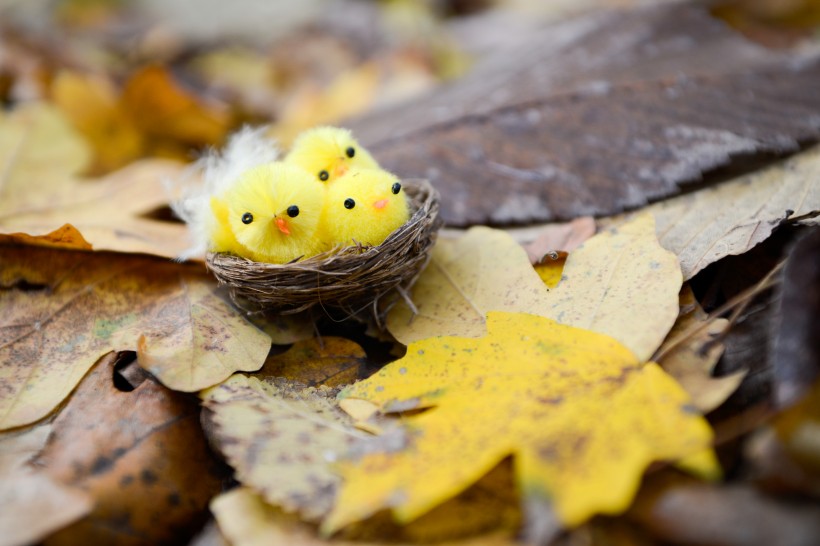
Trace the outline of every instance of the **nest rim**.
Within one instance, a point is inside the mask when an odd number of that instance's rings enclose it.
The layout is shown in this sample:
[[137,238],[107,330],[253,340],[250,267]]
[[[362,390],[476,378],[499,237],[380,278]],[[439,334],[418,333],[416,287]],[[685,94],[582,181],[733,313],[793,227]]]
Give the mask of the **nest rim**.
[[226,286],[231,300],[241,309],[249,314],[275,313],[294,314],[320,307],[328,316],[357,317],[368,310],[380,328],[385,314],[401,296],[414,309],[409,297],[409,291],[428,262],[442,222],[439,215],[440,199],[438,192],[429,181],[421,179],[402,180],[411,212],[410,219],[387,237],[380,245],[372,246],[359,244],[336,248],[313,256],[283,264],[264,263],[226,253],[207,252],[205,265],[216,277],[220,286]]

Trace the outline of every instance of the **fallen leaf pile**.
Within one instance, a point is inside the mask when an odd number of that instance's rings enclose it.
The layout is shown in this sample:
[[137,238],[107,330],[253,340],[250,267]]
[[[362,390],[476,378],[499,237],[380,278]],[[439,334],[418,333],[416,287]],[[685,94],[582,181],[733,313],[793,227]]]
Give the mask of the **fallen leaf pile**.
[[[460,546],[619,544],[814,544],[820,542],[820,331],[820,147],[820,60],[807,6],[762,0],[749,9],[727,1],[709,11],[692,3],[594,0],[583,10],[568,5],[472,2],[276,2],[260,7],[248,2],[199,8],[196,18],[179,3],[64,2],[47,17],[33,4],[0,6],[0,365],[0,546],[92,544],[221,546],[430,544]],[[440,192],[445,226],[412,289],[384,302],[381,318],[327,316],[321,307],[298,314],[242,311],[201,262],[174,261],[191,239],[169,206],[192,161],[245,124],[263,124],[284,150],[304,128],[324,124],[348,125],[381,163],[402,178],[428,177]]]

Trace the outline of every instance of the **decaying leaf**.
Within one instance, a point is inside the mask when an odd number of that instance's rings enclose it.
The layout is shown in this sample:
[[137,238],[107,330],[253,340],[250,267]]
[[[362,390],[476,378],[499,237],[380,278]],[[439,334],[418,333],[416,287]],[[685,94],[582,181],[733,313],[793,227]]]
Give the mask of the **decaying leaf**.
[[0,170],[3,174],[3,182],[0,186],[0,233],[20,233],[35,236],[50,234],[65,224],[71,224],[94,249],[149,253],[174,258],[190,245],[184,224],[157,219],[150,215],[167,205],[167,196],[163,186],[163,179],[179,175],[179,164],[158,160],[138,162],[103,179],[88,180],[78,177],[90,162],[90,149],[55,108],[42,103],[16,107],[10,114],[0,113]]
[[202,393],[203,404],[211,411],[215,427],[213,441],[235,471],[239,481],[261,493],[267,501],[282,507],[289,512],[297,512],[308,521],[324,517],[331,507],[340,478],[330,469],[330,462],[343,455],[356,438],[362,438],[364,434],[354,428],[351,421],[335,404],[336,391],[324,387],[307,388],[282,380],[261,381],[238,373],[221,384]]
[[37,455],[42,449],[52,429],[50,425],[41,425],[26,429],[0,434],[0,546],[14,546],[38,542],[53,532],[90,512],[92,507],[92,499],[79,491],[62,486],[44,474],[36,473],[25,466],[28,460]]
[[661,245],[678,256],[686,281],[710,264],[729,255],[743,254],[769,237],[774,229],[786,219],[816,214],[820,211],[820,185],[816,182],[820,177],[820,147],[814,147],[783,162],[712,188],[707,188],[652,205],[642,210],[655,216],[657,232]]
[[630,515],[652,531],[655,536],[662,541],[689,544],[719,544],[729,546],[768,546],[774,544],[786,546],[806,546],[815,542],[820,533],[820,509],[815,505],[802,505],[795,503],[781,503],[746,484],[729,484],[719,487],[695,482],[685,477],[667,474],[649,482],[638,497]]
[[282,377],[312,387],[322,385],[332,388],[344,386],[366,376],[368,362],[365,351],[356,343],[345,338],[328,336],[320,339],[314,338],[297,342],[287,351],[278,355],[270,356],[256,375],[258,377]]
[[[6,394],[0,400],[0,428],[9,428],[36,421],[50,412],[76,385],[98,358],[112,350],[138,350],[140,363],[167,385],[177,390],[196,391],[220,382],[236,370],[256,370],[263,364],[270,346],[269,338],[248,322],[227,303],[215,294],[215,281],[197,268],[153,258],[102,253],[85,253],[30,247],[0,246],[0,306],[7,310],[0,319],[0,385]],[[21,284],[27,285],[29,289],[15,287]]]
[[596,230],[595,220],[591,217],[581,217],[566,223],[548,225],[538,229],[535,239],[527,243],[524,247],[532,264],[539,264],[550,252],[569,252],[574,250],[586,240],[594,235]]
[[[301,546],[324,546],[330,544],[337,546],[378,546],[419,544],[414,540],[337,540],[329,541],[320,537],[314,527],[265,503],[263,499],[249,488],[241,487],[216,497],[211,503],[211,509],[215,516],[222,532],[230,541],[232,546],[267,546],[273,544],[297,544]],[[506,532],[496,532],[477,537],[460,540],[434,541],[426,540],[422,542],[440,546],[513,546],[518,543]]]
[[121,545],[185,543],[201,526],[207,518],[206,506],[210,498],[220,490],[227,471],[209,452],[199,424],[199,410],[195,397],[170,391],[149,378],[131,392],[119,391],[113,383],[113,366],[117,356],[112,353],[102,360],[84,379],[53,423],[53,433],[46,448],[33,464],[45,474],[61,483],[82,490],[94,499],[94,509],[89,516],[51,536],[46,542],[49,546],[80,544],[114,544]]
[[550,319],[517,313],[489,312],[487,337],[479,338],[438,337],[411,344],[405,356],[364,381],[347,388],[340,396],[367,399],[388,412],[430,408],[404,417],[410,443],[401,450],[377,439],[358,460],[343,462],[339,468],[344,480],[333,511],[323,522],[324,532],[331,532],[388,508],[399,523],[411,521],[469,486],[506,456],[514,456],[517,487],[526,498],[549,503],[564,525],[575,526],[596,513],[619,513],[628,507],[646,467],[654,460],[687,459],[688,467],[710,477],[719,472],[709,447],[712,434],[707,422],[693,410],[684,391],[654,363],[642,364],[630,351],[609,337],[556,323]]
[[796,151],[799,142],[817,138],[820,131],[820,94],[815,92],[820,72],[819,59],[798,59],[751,44],[710,17],[704,7],[681,3],[620,12],[601,12],[552,25],[497,51],[467,77],[424,98],[353,123],[353,127],[385,167],[404,177],[428,177],[442,193],[442,218],[451,225],[561,220],[579,216],[612,214],[678,193],[682,184],[699,180],[703,172],[730,162],[733,155],[769,151]]
[[38,473],[20,473],[3,477],[0,481],[0,546],[20,546],[37,543],[54,532],[91,512],[94,501],[87,495],[79,491],[60,485],[46,475]]
[[[778,304],[778,309],[771,352],[774,369],[775,393],[778,404],[787,406],[799,400],[820,377],[820,227],[816,227],[793,246],[783,272],[783,281]],[[816,173],[820,178],[820,167]],[[817,178],[813,184],[817,186]]]
[[724,402],[738,387],[746,374],[746,370],[740,370],[729,375],[721,377],[712,377],[712,372],[724,349],[723,344],[714,339],[728,326],[728,320],[721,318],[713,320],[709,326],[704,325],[708,317],[695,298],[689,285],[684,285],[680,295],[680,315],[654,358],[663,369],[678,381],[689,394],[692,400],[692,404],[705,413],[714,409]]
[[456,241],[440,239],[434,248],[432,258],[413,288],[412,299],[418,311],[416,315],[403,301],[396,305],[387,317],[387,328],[403,344],[440,335],[480,336],[486,333],[485,316],[487,311],[494,310],[543,314],[549,305],[548,292],[530,264],[525,251],[507,233],[483,227],[474,227]]
[[611,336],[627,347],[642,361],[648,360],[660,344],[674,323],[678,312],[678,295],[681,285],[680,269],[674,255],[660,247],[655,236],[654,222],[651,215],[641,215],[633,220],[603,232],[588,240],[568,257],[560,283],[549,294],[549,308],[539,313],[561,323]]
[[0,234],[0,244],[20,244],[51,247],[58,248],[84,250],[92,250],[92,247],[76,229],[68,223],[46,235],[33,236],[23,233]]

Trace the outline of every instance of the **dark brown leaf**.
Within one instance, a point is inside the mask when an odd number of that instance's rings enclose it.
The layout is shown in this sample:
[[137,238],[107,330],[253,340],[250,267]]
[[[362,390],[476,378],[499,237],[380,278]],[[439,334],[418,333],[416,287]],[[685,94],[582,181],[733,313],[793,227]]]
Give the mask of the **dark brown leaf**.
[[816,92],[820,63],[816,60],[799,63],[746,42],[695,6],[658,7],[625,13],[598,14],[545,29],[501,52],[460,82],[417,102],[352,123],[354,128],[384,166],[402,176],[431,178],[442,194],[442,216],[449,225],[484,223],[508,224],[617,213],[678,192],[682,183],[699,180],[704,172],[730,162],[733,155],[793,151],[799,143],[820,135],[820,95]]
[[780,405],[788,405],[795,402],[809,389],[820,373],[820,227],[816,227],[796,243],[785,266],[779,302],[779,311],[776,315],[775,336],[771,347],[776,399]]
[[208,451],[199,423],[199,410],[196,398],[171,391],[149,378],[131,392],[118,391],[113,382],[114,353],[110,353],[97,364],[83,381],[53,424],[53,433],[45,449],[34,464],[56,481],[89,493],[97,502],[89,516],[59,532],[46,541],[46,545],[83,544],[135,545],[184,544],[207,520],[207,503],[220,489],[225,470]]
[[678,544],[707,544],[729,546],[767,546],[775,544],[783,546],[808,546],[817,544],[820,539],[820,507],[811,504],[779,500],[766,496],[746,485],[737,484],[720,487],[698,483],[688,478],[665,473],[655,477],[641,492],[630,513],[662,540]]

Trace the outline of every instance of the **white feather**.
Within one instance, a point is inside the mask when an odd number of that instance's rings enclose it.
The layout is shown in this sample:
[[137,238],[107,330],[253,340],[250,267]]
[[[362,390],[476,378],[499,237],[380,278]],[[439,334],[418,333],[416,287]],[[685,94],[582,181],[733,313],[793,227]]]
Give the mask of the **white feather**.
[[211,197],[223,195],[241,177],[242,173],[254,167],[275,161],[279,155],[279,150],[275,142],[265,135],[268,130],[267,126],[254,127],[246,126],[231,136],[221,153],[215,150],[210,151],[187,169],[178,180],[166,181],[166,187],[173,196],[171,207],[175,214],[188,225],[192,246],[181,253],[177,260],[182,261],[203,256],[209,247],[211,228],[214,221],[210,204]]

